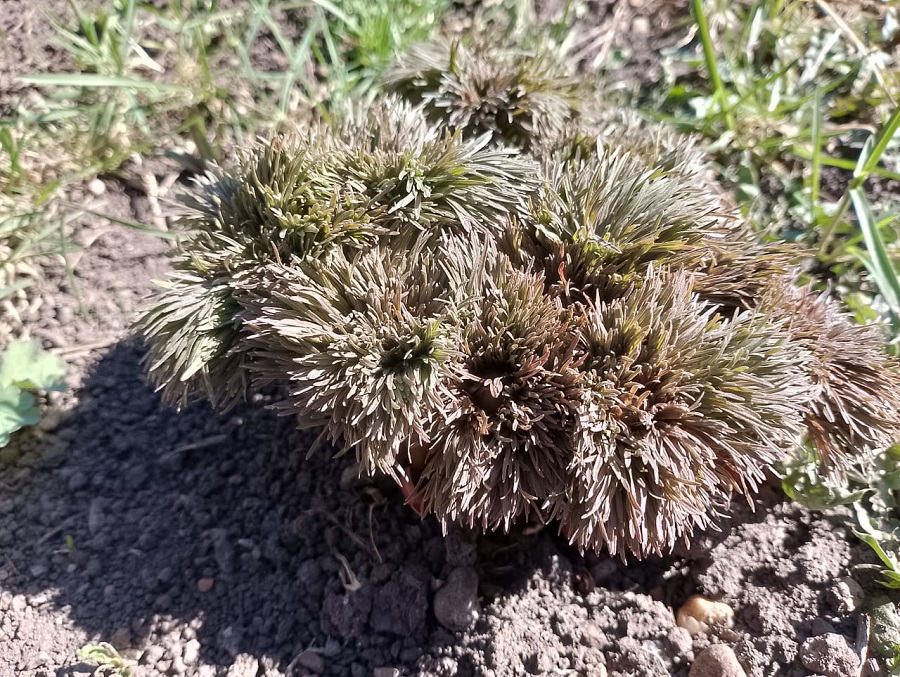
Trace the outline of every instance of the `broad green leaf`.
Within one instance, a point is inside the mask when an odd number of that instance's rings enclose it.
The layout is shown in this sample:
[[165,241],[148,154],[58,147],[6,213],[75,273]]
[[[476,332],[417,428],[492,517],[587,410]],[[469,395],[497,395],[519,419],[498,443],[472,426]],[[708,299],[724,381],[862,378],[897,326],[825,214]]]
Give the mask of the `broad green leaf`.
[[35,341],[16,341],[11,343],[0,358],[0,387],[15,386],[24,390],[33,391],[45,390],[50,391],[61,391],[65,389],[64,379],[66,372],[65,362],[59,356],[42,351]]
[[39,421],[39,413],[35,405],[35,399],[32,394],[12,385],[0,389],[0,447],[6,446],[10,439],[10,435],[25,426],[34,425]]

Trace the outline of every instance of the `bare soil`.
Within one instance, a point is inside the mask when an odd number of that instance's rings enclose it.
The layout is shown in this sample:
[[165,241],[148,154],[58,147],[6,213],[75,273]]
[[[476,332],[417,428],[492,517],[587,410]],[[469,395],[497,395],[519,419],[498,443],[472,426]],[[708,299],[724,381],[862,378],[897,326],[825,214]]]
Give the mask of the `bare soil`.
[[[97,222],[85,222],[73,235],[84,249],[75,263],[75,287],[58,262],[47,262],[40,288],[19,307],[19,317],[2,317],[10,333],[33,335],[68,358],[70,392],[52,400],[49,414],[38,428],[19,435],[0,455],[0,677],[88,676],[93,669],[77,660],[76,650],[88,642],[109,641],[137,665],[133,674],[248,677],[331,675],[351,677],[569,675],[637,677],[686,677],[697,656],[713,643],[732,647],[748,677],[845,677],[838,655],[854,654],[865,607],[850,591],[871,589],[871,554],[851,537],[849,512],[812,513],[786,501],[773,485],[763,490],[755,508],[737,502],[719,527],[670,557],[630,563],[572,551],[550,526],[535,534],[481,535],[456,530],[445,536],[433,520],[420,521],[389,482],[358,480],[349,459],[333,459],[326,450],[306,459],[311,437],[265,407],[276,394],[263,392],[224,416],[197,402],[178,412],[162,404],[143,376],[143,348],[126,335],[137,306],[167,269],[165,242]],[[0,48],[2,77],[55,62],[44,50],[48,35],[28,3],[6,0],[22,12],[0,13],[0,29],[10,35],[23,20],[32,38]],[[734,626],[695,635],[675,625],[675,613],[693,593],[724,602],[736,612]],[[95,209],[139,222],[151,218],[145,197],[111,179]],[[475,623],[463,631],[445,628],[472,619]],[[651,18],[650,5],[631,3]]]

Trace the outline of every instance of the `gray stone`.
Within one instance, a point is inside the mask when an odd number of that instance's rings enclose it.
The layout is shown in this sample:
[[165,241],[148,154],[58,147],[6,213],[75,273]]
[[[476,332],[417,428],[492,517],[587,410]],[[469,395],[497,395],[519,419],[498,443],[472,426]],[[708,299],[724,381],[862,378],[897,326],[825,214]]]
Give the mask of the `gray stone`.
[[319,652],[307,650],[301,653],[297,658],[297,664],[315,673],[322,673],[325,668],[325,662]]
[[242,638],[240,633],[231,626],[227,626],[218,633],[217,638],[218,647],[235,657],[238,655],[238,647]]
[[708,647],[699,653],[691,666],[688,677],[747,677],[732,648],[723,644],[715,644]]
[[458,673],[458,662],[449,656],[445,656],[436,661],[434,668],[435,677],[455,677]]
[[250,655],[241,653],[236,656],[233,664],[228,669],[226,673],[227,677],[258,677],[259,669],[259,663],[257,659]]
[[480,605],[478,599],[478,575],[475,569],[470,567],[461,567],[451,571],[445,584],[434,595],[434,610],[435,616],[439,623],[451,631],[463,631],[472,626],[478,618],[480,611]]
[[400,677],[400,672],[398,669],[390,667],[376,667],[373,671],[373,677]]
[[144,649],[141,659],[142,664],[150,666],[155,666],[162,658],[165,653],[164,648],[158,645],[150,645]]
[[859,664],[859,658],[844,636],[834,633],[808,638],[800,647],[799,655],[802,665],[812,672],[820,673],[826,677],[844,677],[858,672]]
[[854,613],[862,604],[865,598],[865,594],[861,586],[852,578],[846,577],[833,584],[826,592],[826,600],[833,611],[841,615],[848,615]]
[[871,654],[886,659],[891,658],[894,654],[894,646],[900,643],[900,616],[894,603],[886,596],[883,595],[873,598],[869,604],[871,623],[871,631],[869,647]]

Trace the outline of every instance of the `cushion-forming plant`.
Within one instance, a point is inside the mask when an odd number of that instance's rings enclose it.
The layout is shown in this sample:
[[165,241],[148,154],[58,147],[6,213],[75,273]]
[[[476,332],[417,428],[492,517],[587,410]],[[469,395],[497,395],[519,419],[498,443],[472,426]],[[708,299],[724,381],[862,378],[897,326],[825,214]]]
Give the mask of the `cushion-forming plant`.
[[214,168],[184,200],[182,240],[171,276],[137,323],[149,342],[149,378],[177,405],[197,394],[228,408],[253,385],[284,383],[282,411],[323,430],[321,440],[355,455],[362,471],[393,476],[415,509],[442,520],[502,530],[523,519],[556,520],[578,548],[641,556],[664,552],[712,522],[735,494],[752,495],[772,465],[808,440],[827,467],[840,471],[852,459],[896,440],[900,429],[900,369],[882,351],[878,331],[852,324],[829,298],[795,285],[797,252],[785,244],[760,243],[710,179],[702,155],[689,140],[598,103],[589,83],[575,79],[546,52],[459,43],[418,47],[384,78],[387,94],[332,126],[317,124],[256,143],[230,169]]

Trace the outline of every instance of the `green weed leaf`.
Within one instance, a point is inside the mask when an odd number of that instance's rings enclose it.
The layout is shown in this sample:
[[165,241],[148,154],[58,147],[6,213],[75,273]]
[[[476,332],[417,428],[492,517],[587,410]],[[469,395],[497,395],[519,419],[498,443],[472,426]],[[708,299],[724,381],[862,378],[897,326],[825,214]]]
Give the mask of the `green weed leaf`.
[[65,389],[64,379],[66,371],[65,363],[59,356],[42,352],[35,341],[16,341],[9,345],[0,362],[0,387],[14,386],[25,391],[61,391]]
[[14,386],[8,386],[0,389],[0,447],[4,447],[9,441],[11,434],[23,427],[36,424],[39,420],[39,413],[35,405],[35,396]]

